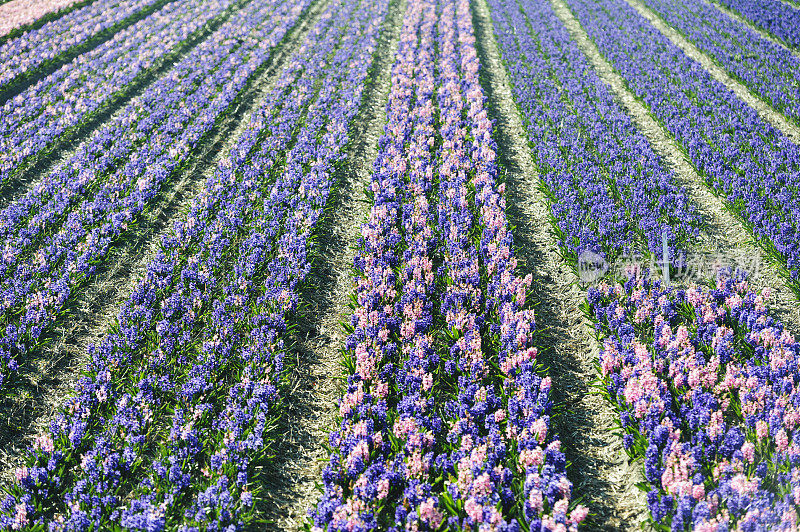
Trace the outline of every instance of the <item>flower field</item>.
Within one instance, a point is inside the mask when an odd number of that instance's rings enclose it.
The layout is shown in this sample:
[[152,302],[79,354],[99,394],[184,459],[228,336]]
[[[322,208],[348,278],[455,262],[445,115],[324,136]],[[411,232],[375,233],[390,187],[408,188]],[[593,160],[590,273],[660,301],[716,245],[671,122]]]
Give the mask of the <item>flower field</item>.
[[51,1],[11,0],[0,4],[0,528],[4,530],[272,530],[357,531],[800,530],[800,24],[800,5],[793,0],[106,0]]

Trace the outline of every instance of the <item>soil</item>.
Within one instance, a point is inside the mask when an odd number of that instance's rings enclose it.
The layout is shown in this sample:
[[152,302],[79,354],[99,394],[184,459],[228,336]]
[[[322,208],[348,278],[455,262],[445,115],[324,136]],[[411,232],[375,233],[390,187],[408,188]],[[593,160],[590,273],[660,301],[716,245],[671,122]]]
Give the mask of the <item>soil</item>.
[[390,76],[405,8],[404,0],[395,0],[390,6],[377,47],[368,88],[364,95],[360,111],[351,130],[351,148],[344,164],[338,172],[339,185],[329,214],[320,223],[316,261],[308,277],[311,281],[301,296],[309,307],[300,321],[294,361],[286,365],[291,368],[290,381],[278,430],[282,435],[272,450],[274,456],[265,467],[266,484],[261,504],[270,530],[301,530],[307,520],[308,510],[317,504],[320,494],[318,487],[323,469],[328,464],[329,454],[325,447],[330,431],[337,425],[338,403],[343,391],[341,352],[347,333],[341,324],[348,321],[351,313],[349,296],[353,290],[352,267],[361,226],[368,219],[370,203],[365,191],[369,184],[373,163],[377,155],[378,141],[385,123],[385,108],[391,84]]
[[548,374],[553,380],[553,396],[557,412],[553,419],[554,429],[562,441],[562,447],[569,462],[568,476],[573,483],[573,498],[589,507],[588,530],[616,530],[636,528],[647,515],[645,496],[634,484],[643,480],[641,464],[628,462],[617,430],[617,416],[610,406],[591,386],[599,377],[596,367],[598,348],[592,329],[579,306],[585,299],[585,291],[571,266],[561,259],[556,244],[558,240],[551,227],[549,206],[539,187],[540,179],[535,170],[520,114],[513,100],[509,82],[494,39],[488,7],[485,0],[473,0],[473,13],[490,112],[495,123],[495,138],[499,146],[499,159],[506,172],[510,222],[515,226],[514,236],[522,272],[533,276],[533,291],[540,350],[539,360],[549,367]]

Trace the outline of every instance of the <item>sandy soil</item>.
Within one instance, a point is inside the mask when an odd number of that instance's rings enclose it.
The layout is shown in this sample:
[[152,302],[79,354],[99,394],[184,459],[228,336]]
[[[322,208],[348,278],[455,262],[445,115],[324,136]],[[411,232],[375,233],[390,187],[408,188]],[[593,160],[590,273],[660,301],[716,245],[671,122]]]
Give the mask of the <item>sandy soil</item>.
[[552,229],[548,202],[539,189],[540,180],[536,172],[519,112],[513,100],[509,82],[492,33],[489,11],[485,0],[473,0],[473,11],[490,111],[495,122],[495,138],[499,145],[500,161],[506,171],[509,217],[516,228],[514,233],[518,256],[524,273],[532,273],[537,327],[540,332],[540,360],[548,366],[558,413],[553,421],[569,463],[568,476],[574,485],[573,496],[589,507],[591,511],[587,528],[593,530],[617,530],[634,528],[647,516],[644,495],[634,484],[643,480],[640,464],[628,463],[620,437],[615,433],[617,416],[606,401],[593,390],[592,385],[599,376],[595,367],[598,349],[591,327],[579,307],[586,295],[572,268],[559,257],[557,239]]
[[361,110],[354,121],[348,158],[338,172],[340,185],[335,197],[328,202],[333,206],[320,225],[318,255],[302,297],[309,307],[300,322],[294,361],[288,364],[291,368],[283,415],[278,428],[282,436],[273,449],[274,457],[265,468],[267,487],[261,504],[266,518],[272,521],[267,530],[300,530],[306,521],[308,510],[317,503],[320,493],[317,487],[329,456],[325,446],[330,431],[335,427],[342,387],[341,351],[347,334],[340,323],[348,321],[351,313],[349,296],[353,289],[352,266],[361,225],[368,218],[370,202],[364,191],[369,184],[373,163],[377,154],[377,143],[385,124],[385,108],[391,83],[390,74],[405,9],[405,1],[395,0],[391,5],[382,29],[372,69],[370,84],[363,98]]

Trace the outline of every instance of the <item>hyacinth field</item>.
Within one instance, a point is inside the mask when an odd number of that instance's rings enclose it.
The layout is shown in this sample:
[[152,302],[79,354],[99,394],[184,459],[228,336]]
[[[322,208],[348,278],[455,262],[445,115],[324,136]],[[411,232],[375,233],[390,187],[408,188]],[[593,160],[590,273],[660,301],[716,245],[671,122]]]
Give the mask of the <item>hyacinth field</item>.
[[569,532],[582,530],[735,531],[800,530],[800,0],[0,0],[0,529],[45,531],[172,530],[445,531]]

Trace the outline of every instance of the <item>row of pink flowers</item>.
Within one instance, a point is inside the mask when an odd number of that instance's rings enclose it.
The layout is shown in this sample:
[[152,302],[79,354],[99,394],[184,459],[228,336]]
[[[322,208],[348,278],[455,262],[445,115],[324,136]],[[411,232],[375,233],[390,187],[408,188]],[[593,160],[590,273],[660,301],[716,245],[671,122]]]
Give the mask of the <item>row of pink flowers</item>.
[[354,262],[357,270],[355,304],[347,346],[348,387],[340,405],[341,425],[330,435],[331,457],[323,476],[326,491],[312,514],[317,530],[436,530],[442,528],[496,530],[574,530],[587,514],[583,507],[570,511],[571,490],[558,440],[549,432],[550,382],[535,364],[534,317],[526,298],[531,280],[517,275],[502,186],[497,184],[496,150],[479,80],[479,66],[468,1],[420,0],[409,3],[393,70],[385,130],[370,187],[374,202],[368,222],[362,228],[361,250]]
[[667,289],[639,275],[632,275],[624,285],[603,283],[587,295],[605,343],[599,359],[607,395],[619,411],[626,449],[633,458],[643,459],[652,522],[676,530],[796,530],[799,522],[797,508],[800,492],[800,346],[789,332],[767,314],[768,289],[756,294],[744,280],[723,273],[711,288],[694,287],[684,290]]

